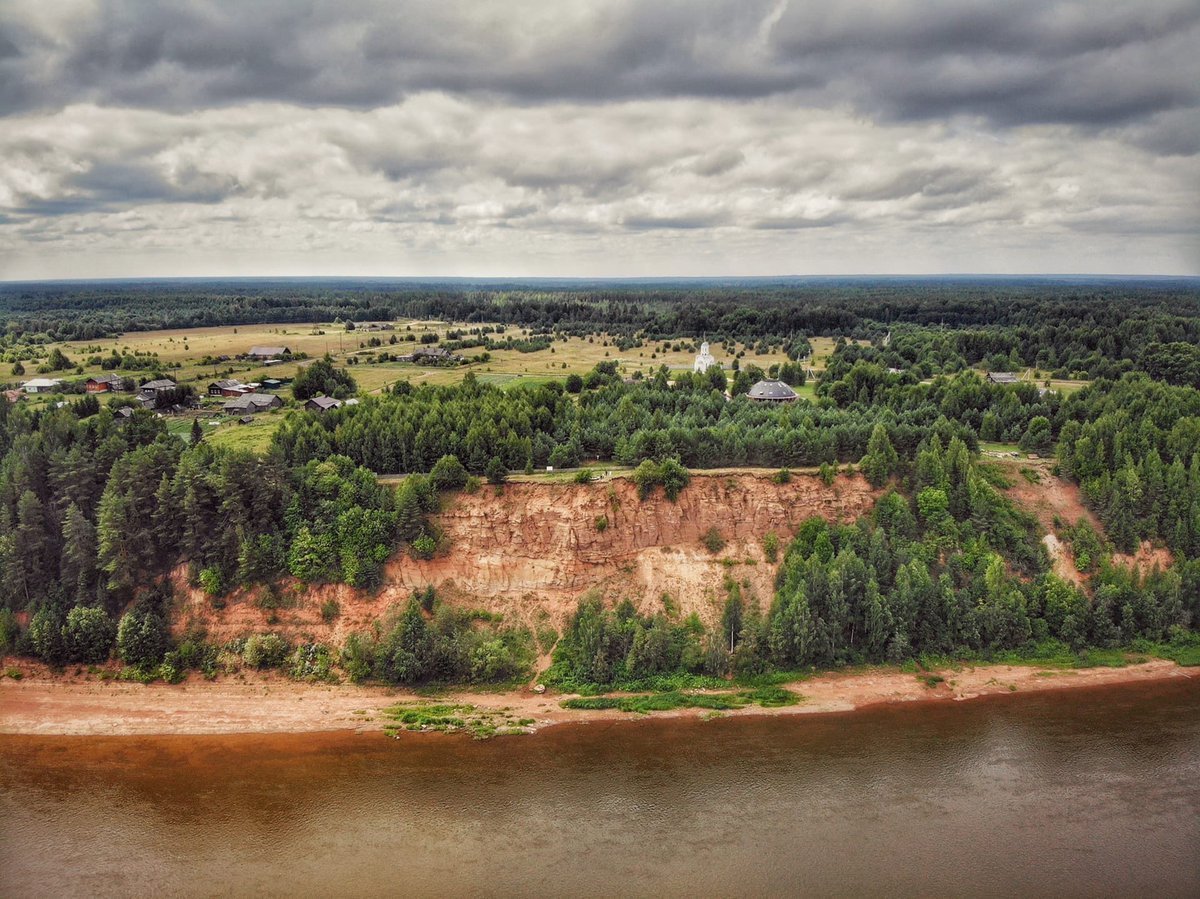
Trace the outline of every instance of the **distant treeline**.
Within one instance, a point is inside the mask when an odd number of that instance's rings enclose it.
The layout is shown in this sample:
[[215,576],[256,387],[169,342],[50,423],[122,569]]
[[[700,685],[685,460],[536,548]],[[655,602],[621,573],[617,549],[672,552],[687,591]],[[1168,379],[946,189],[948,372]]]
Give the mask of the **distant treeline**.
[[1006,369],[1030,366],[1100,378],[1138,368],[1170,383],[1200,386],[1200,283],[1187,279],[1124,281],[965,279],[891,279],[635,282],[344,281],[340,280],[162,281],[56,283],[12,283],[0,285],[0,314],[6,321],[6,343],[96,339],[127,331],[248,324],[386,320],[408,318],[515,325],[542,335],[580,335],[607,332],[626,342],[707,335],[711,340],[787,346],[801,336],[832,335],[878,341],[894,329],[907,336],[904,346],[896,346],[896,360],[909,365],[936,358],[944,371],[982,363]]

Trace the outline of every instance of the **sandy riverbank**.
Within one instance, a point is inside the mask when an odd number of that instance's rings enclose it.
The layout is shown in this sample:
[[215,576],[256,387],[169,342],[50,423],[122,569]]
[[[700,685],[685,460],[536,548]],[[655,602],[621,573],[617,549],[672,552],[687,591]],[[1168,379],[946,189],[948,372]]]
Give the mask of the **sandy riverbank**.
[[[0,734],[105,735],[291,733],[346,730],[377,731],[383,727],[382,709],[401,701],[423,701],[415,693],[378,687],[309,685],[269,677],[247,682],[194,680],[180,685],[118,683],[67,677],[58,679],[31,671],[28,677],[0,680]],[[796,706],[768,709],[751,706],[726,715],[772,715],[841,712],[887,703],[960,701],[993,694],[1055,690],[1194,676],[1170,661],[1155,660],[1122,668],[1052,669],[1029,666],[980,666],[940,671],[944,681],[931,688],[914,674],[885,669],[824,674],[787,686],[805,698]],[[514,717],[534,719],[535,727],[639,717],[618,711],[574,711],[561,708],[562,696],[527,691],[504,693],[454,692],[436,700],[468,703],[480,709],[509,709]],[[679,710],[655,715],[696,716],[697,710]]]

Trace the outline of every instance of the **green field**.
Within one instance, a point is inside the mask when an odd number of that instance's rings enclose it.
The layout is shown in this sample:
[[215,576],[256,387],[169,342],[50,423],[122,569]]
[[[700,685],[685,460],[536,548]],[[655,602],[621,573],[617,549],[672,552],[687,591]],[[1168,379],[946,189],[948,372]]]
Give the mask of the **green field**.
[[[510,349],[491,350],[489,361],[446,367],[368,361],[381,351],[404,355],[420,345],[421,335],[436,334],[441,341],[451,329],[465,331],[474,326],[444,322],[407,320],[394,323],[394,331],[348,331],[340,324],[230,326],[126,333],[109,340],[49,343],[44,352],[60,349],[76,367],[49,375],[70,382],[105,373],[99,365],[89,364],[87,359],[112,353],[156,353],[158,366],[120,372],[128,378],[145,379],[158,372],[196,390],[202,405],[201,417],[206,438],[215,444],[264,452],[283,417],[281,412],[257,416],[255,422],[243,426],[219,413],[225,399],[207,397],[207,385],[218,378],[235,378],[244,382],[292,378],[306,361],[300,360],[267,366],[235,358],[257,345],[284,346],[315,359],[327,353],[351,371],[362,393],[378,393],[398,382],[440,385],[455,384],[472,371],[481,382],[506,388],[543,384],[590,371],[599,361],[616,361],[622,377],[651,376],[663,365],[673,372],[692,370],[696,350],[689,341],[658,342],[620,352],[607,334],[555,341],[549,348],[528,353]],[[757,354],[752,347],[736,344],[743,365],[755,364],[763,369],[788,360],[783,353]],[[188,438],[194,415],[168,418],[169,432]],[[713,353],[729,373],[733,359],[722,346],[714,346]],[[6,386],[18,386],[21,381],[35,376],[36,363],[28,363],[25,376],[10,376]],[[503,336],[525,337],[528,331],[510,327]],[[202,359],[229,355],[229,361],[203,365]],[[803,398],[814,399],[812,384],[797,390]],[[50,395],[26,399],[35,406],[51,401]],[[462,351],[467,358],[485,352],[481,347]],[[369,347],[371,338],[379,338],[382,347]],[[290,395],[285,388],[277,392],[288,402]],[[221,422],[217,428],[210,424],[213,414]]]
[[235,419],[225,420],[216,427],[205,424],[205,439],[213,445],[261,453],[266,452],[270,445],[271,438],[286,414],[281,411],[269,413],[256,415],[250,424],[241,424]]
[[[46,353],[58,347],[78,367],[52,375],[69,381],[102,373],[100,366],[87,364],[88,357],[108,355],[111,351],[156,353],[163,373],[180,383],[202,388],[219,377],[233,377],[246,382],[272,377],[286,379],[295,375],[303,361],[266,366],[239,359],[206,365],[200,363],[206,357],[243,355],[254,345],[280,345],[313,358],[329,353],[339,364],[349,365],[362,391],[375,393],[403,379],[415,384],[446,384],[459,382],[467,371],[474,371],[482,381],[504,385],[546,382],[573,373],[584,374],[601,361],[615,360],[624,377],[639,371],[648,376],[664,364],[673,371],[691,370],[696,351],[689,342],[673,341],[665,352],[661,343],[619,351],[606,334],[555,342],[549,349],[528,353],[512,350],[492,350],[489,362],[453,367],[434,367],[392,362],[374,363],[365,361],[380,350],[401,354],[413,351],[422,335],[437,334],[441,340],[449,330],[467,330],[471,326],[446,322],[407,321],[394,322],[395,330],[378,332],[348,331],[335,324],[234,326],[126,333],[110,340],[47,343]],[[786,360],[784,353],[756,354],[753,349],[739,344],[743,365],[755,364],[764,369]],[[719,346],[713,352],[729,372],[732,358]],[[521,337],[528,332],[510,327],[503,336]],[[149,369],[125,373],[143,378],[153,371]],[[33,375],[31,369],[23,378],[9,378],[9,387]],[[373,337],[384,343],[378,350],[367,345]],[[463,351],[467,357],[483,352],[482,348]],[[399,338],[395,345],[387,343],[392,336]],[[404,340],[411,333],[417,341]]]

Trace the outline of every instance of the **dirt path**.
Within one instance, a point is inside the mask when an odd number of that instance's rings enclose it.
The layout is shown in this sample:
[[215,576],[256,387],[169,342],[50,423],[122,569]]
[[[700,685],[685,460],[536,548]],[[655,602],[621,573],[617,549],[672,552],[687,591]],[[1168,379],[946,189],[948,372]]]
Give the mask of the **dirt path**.
[[[1085,518],[1102,537],[1105,532],[1099,519],[1083,502],[1080,488],[1075,484],[1052,473],[1053,461],[1045,459],[1027,460],[992,454],[990,459],[1003,465],[1013,485],[1006,492],[1018,505],[1035,516],[1044,532],[1042,540],[1051,558],[1055,573],[1060,577],[1081,586],[1086,584],[1088,577],[1077,570],[1071,547],[1056,535],[1056,518],[1066,525],[1073,525]],[[1174,562],[1170,551],[1144,540],[1134,554],[1116,553],[1112,556],[1114,563],[1136,569],[1144,575],[1156,567],[1167,568]],[[1022,469],[1034,472],[1034,482],[1022,474]]]
[[[1051,559],[1055,573],[1061,578],[1081,586],[1086,583],[1086,577],[1077,570],[1071,547],[1057,536],[1056,518],[1064,525],[1073,525],[1085,518],[1099,534],[1103,534],[1103,528],[1097,517],[1084,505],[1079,487],[1071,482],[1052,473],[1053,461],[1044,459],[1030,460],[991,455],[989,459],[1002,465],[1014,485],[1006,491],[1008,496],[1022,508],[1036,517],[1044,534],[1042,540]],[[1028,479],[1022,470],[1032,472],[1034,480]]]
[[[63,678],[54,679],[32,673],[25,678],[0,680],[0,733],[56,735],[106,735],[292,733],[342,730],[379,731],[384,725],[381,710],[400,701],[466,702],[482,710],[509,710],[514,717],[534,719],[536,727],[636,717],[619,711],[572,711],[561,708],[562,696],[524,691],[513,693],[454,693],[434,700],[403,691],[374,687],[308,685],[268,678],[246,683],[192,681],[178,686],[133,684]],[[726,715],[769,715],[843,712],[877,704],[968,700],[982,695],[1061,689],[1193,676],[1170,661],[1156,660],[1124,667],[1075,670],[1045,669],[1032,666],[979,666],[937,672],[944,679],[931,687],[916,675],[887,669],[825,674],[787,686],[804,697],[798,705],[777,709],[745,708]],[[658,714],[695,717],[696,709]]]
[[[1007,492],[1009,496],[1037,518],[1044,530],[1053,532],[1056,517],[1066,524],[1074,525],[1081,519],[1087,519],[1098,532],[1102,533],[1102,525],[1093,512],[1084,505],[1079,486],[1052,473],[1054,461],[1046,459],[1022,459],[998,458],[992,460],[1004,465],[1014,485]],[[1033,472],[1036,482],[1030,480],[1021,473],[1022,468]]]

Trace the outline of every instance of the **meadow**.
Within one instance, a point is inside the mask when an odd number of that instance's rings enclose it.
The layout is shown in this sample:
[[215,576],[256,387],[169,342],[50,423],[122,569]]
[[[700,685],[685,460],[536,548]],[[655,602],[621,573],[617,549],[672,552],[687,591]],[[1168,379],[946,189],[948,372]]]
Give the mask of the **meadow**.
[[[194,388],[201,401],[201,409],[168,419],[168,431],[187,438],[194,418],[200,418],[206,439],[219,446],[265,453],[287,410],[258,414],[248,424],[222,412],[223,398],[207,397],[207,385],[221,377],[256,383],[271,377],[285,382],[277,392],[290,401],[287,384],[305,364],[326,354],[353,373],[360,393],[381,393],[402,380],[420,386],[457,384],[471,371],[481,382],[507,388],[541,384],[590,371],[600,362],[616,361],[621,377],[652,377],[664,364],[670,372],[691,371],[700,340],[645,341],[642,345],[619,350],[614,334],[559,337],[549,347],[530,352],[513,349],[490,349],[487,359],[449,367],[375,360],[380,352],[403,356],[422,346],[437,345],[480,326],[448,321],[406,319],[391,323],[392,330],[347,329],[341,321],[298,324],[247,325],[126,332],[110,340],[48,342],[38,349],[42,360],[58,349],[72,362],[72,368],[50,375],[71,383],[105,372],[94,360],[112,353],[143,356],[147,367],[121,373],[143,381],[157,372]],[[754,343],[713,343],[711,351],[728,373],[736,355],[742,366],[755,365],[764,370],[789,360],[782,351],[762,352]],[[280,346],[308,358],[267,365],[242,358],[253,346]],[[838,337],[811,337],[812,352],[806,367],[818,373],[824,370],[836,349]],[[1051,387],[1066,394],[1078,390],[1086,382],[1054,379]],[[492,338],[525,338],[534,331],[510,326]],[[802,399],[816,402],[815,379],[795,389]],[[478,359],[486,350],[478,346],[459,351],[467,360]],[[27,375],[10,377],[9,386],[16,386],[34,372],[36,363],[27,365]],[[1028,370],[1020,377],[1044,383],[1045,373]],[[34,406],[51,401],[51,396],[27,397]],[[866,346],[866,340],[849,341]]]
[[[691,342],[672,340],[665,352],[660,343],[619,351],[609,334],[599,334],[588,338],[572,337],[554,342],[550,348],[534,352],[500,349],[491,351],[489,361],[454,367],[423,366],[396,362],[366,363],[378,351],[367,344],[374,337],[384,342],[379,349],[398,354],[410,353],[430,333],[444,341],[447,332],[473,327],[459,323],[406,320],[394,323],[394,331],[346,331],[341,324],[231,326],[125,333],[111,340],[52,343],[45,346],[47,353],[59,348],[72,362],[82,364],[82,373],[72,369],[69,377],[87,377],[101,372],[99,365],[87,365],[88,357],[118,352],[157,354],[165,373],[181,384],[193,384],[198,390],[219,377],[234,377],[247,382],[270,377],[285,379],[294,376],[303,360],[267,366],[232,357],[247,353],[253,345],[282,346],[314,358],[328,353],[339,364],[350,365],[361,390],[370,393],[382,390],[403,379],[415,384],[455,384],[470,370],[482,381],[503,386],[560,379],[571,373],[584,374],[601,361],[616,360],[623,376],[632,377],[638,370],[648,377],[664,364],[671,370],[691,370],[696,351]],[[743,364],[753,363],[764,369],[788,360],[782,352],[756,354],[753,348],[735,343],[736,350],[745,353]],[[714,353],[729,370],[730,354],[714,346]],[[231,357],[226,363],[203,364],[204,358]],[[510,328],[504,336],[526,336],[528,331]],[[467,358],[483,351],[476,348],[461,352]],[[387,345],[393,335],[399,339],[396,345]],[[825,355],[832,351],[833,341],[829,339]]]

